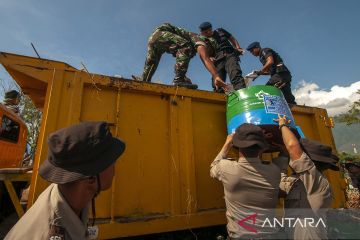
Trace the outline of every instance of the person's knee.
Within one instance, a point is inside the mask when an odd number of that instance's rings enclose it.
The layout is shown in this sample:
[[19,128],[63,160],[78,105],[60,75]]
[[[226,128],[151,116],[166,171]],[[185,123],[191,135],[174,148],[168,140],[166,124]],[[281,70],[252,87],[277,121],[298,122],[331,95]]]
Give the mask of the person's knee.
[[229,63],[226,70],[227,70],[228,73],[230,78],[233,79],[237,78],[242,76],[242,71],[239,64],[237,63],[239,62],[233,61]]

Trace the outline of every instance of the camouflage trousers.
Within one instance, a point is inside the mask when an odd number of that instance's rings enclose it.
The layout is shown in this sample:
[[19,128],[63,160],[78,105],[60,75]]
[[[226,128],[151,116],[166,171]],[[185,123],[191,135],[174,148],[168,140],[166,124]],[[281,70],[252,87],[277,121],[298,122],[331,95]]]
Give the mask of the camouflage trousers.
[[150,37],[148,42],[148,46],[146,59],[143,73],[142,77],[143,81],[151,82],[152,77],[156,70],[160,61],[161,57],[165,52],[173,55],[176,59],[176,63],[174,68],[175,76],[174,80],[184,78],[188,69],[189,63],[192,57],[195,56],[195,51],[190,41],[170,32],[156,30]]

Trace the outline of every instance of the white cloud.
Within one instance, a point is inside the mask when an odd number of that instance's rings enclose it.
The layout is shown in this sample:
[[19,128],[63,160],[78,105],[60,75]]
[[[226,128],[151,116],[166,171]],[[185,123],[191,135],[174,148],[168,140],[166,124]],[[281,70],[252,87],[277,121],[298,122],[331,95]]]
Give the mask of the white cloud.
[[323,108],[327,109],[329,115],[333,116],[347,111],[352,103],[360,98],[359,94],[355,94],[360,88],[360,81],[355,82],[348,86],[344,86],[334,85],[330,90],[326,90],[320,89],[318,85],[314,83],[309,83],[303,80],[302,80],[295,90],[293,92],[297,102],[300,105],[304,105]]

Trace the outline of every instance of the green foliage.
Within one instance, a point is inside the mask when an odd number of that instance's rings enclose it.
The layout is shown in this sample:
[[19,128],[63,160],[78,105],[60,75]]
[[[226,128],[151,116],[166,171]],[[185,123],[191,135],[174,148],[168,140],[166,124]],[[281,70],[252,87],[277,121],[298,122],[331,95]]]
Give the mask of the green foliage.
[[[344,122],[348,125],[355,124],[359,124],[360,122],[360,97],[359,100],[354,102],[351,107],[349,111],[348,109],[348,112],[344,114],[342,114],[336,117],[336,120],[340,122]],[[360,95],[360,90],[359,89],[356,93]]]
[[338,153],[338,155],[340,163],[356,162],[360,162],[360,155],[351,154],[344,152],[340,152],[342,153]]
[[339,152],[343,152],[353,153],[353,145],[354,143],[357,148],[359,153],[360,151],[360,133],[360,124],[355,124],[347,125],[346,123],[340,122],[336,119],[335,120],[335,125],[333,129],[332,130],[337,149]]
[[27,143],[30,149],[29,150],[28,154],[33,158],[35,153],[37,141],[40,129],[41,120],[42,114],[35,106],[30,98],[22,93],[22,95],[19,106],[20,108],[20,115],[25,122],[28,128],[28,132]]

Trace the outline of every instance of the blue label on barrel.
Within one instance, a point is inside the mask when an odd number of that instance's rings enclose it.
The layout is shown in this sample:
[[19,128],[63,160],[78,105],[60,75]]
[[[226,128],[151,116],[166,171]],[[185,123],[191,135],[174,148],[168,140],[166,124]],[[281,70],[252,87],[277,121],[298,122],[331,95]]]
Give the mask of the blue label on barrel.
[[261,86],[259,85],[236,91],[227,97],[227,112],[226,116],[227,120],[228,133],[232,133],[240,125],[244,123],[251,123],[257,125],[267,125],[265,126],[273,125],[274,129],[278,130],[278,123],[273,120],[278,118],[278,114],[286,116],[291,121],[289,125],[291,128],[295,129],[295,122],[289,107],[281,91],[275,87],[269,86]]
[[289,108],[288,106],[282,97],[278,96],[268,95],[264,95],[263,98],[264,98],[264,102],[266,113],[277,114],[285,115],[288,117],[292,116],[289,110]]

